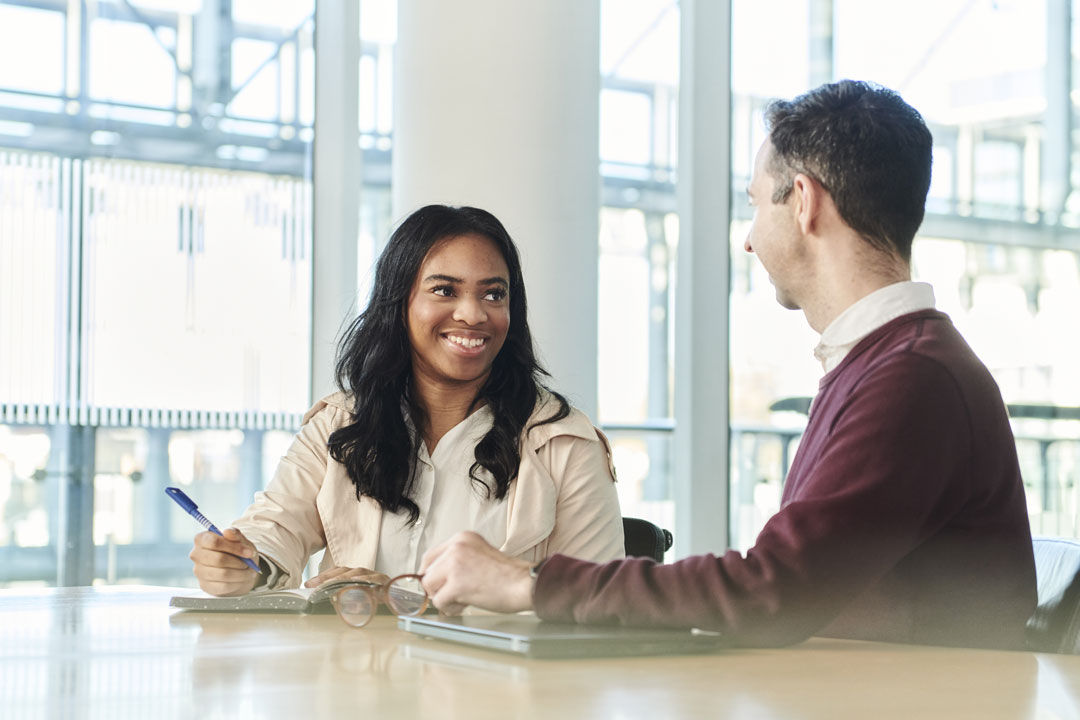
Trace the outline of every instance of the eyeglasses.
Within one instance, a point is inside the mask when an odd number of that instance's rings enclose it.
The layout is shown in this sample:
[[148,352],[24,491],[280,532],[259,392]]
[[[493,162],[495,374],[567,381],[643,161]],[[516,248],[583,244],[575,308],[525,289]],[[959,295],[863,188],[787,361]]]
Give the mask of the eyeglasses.
[[393,578],[382,584],[358,581],[339,590],[331,598],[331,602],[340,618],[348,625],[359,628],[369,623],[376,613],[379,601],[383,601],[395,615],[413,616],[422,614],[428,605],[428,596],[421,583],[422,575],[416,574],[405,574]]

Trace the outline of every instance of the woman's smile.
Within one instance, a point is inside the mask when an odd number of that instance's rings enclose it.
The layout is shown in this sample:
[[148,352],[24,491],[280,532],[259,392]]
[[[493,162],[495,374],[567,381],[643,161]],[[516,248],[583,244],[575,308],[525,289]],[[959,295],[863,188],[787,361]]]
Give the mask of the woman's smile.
[[437,385],[484,382],[506,338],[509,326],[509,271],[500,251],[493,241],[480,235],[470,234],[446,238],[433,245],[421,266],[410,297],[407,311],[409,335],[412,348],[414,374]]

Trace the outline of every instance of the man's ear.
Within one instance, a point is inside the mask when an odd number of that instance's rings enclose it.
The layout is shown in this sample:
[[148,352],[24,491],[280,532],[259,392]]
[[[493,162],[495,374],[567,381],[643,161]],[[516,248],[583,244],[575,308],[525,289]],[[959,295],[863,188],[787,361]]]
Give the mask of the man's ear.
[[819,183],[809,176],[803,173],[797,173],[793,178],[792,194],[794,198],[794,204],[795,218],[803,234],[809,234],[816,227],[824,198],[824,189]]

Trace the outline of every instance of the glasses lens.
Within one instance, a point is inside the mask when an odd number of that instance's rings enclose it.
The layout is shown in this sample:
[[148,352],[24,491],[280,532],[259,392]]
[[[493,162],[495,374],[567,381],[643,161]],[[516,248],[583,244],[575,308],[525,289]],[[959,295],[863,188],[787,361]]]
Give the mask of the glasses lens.
[[365,625],[372,617],[375,611],[376,601],[371,592],[365,588],[355,587],[350,587],[342,590],[337,596],[336,607],[342,619],[349,624],[358,627]]
[[393,579],[387,589],[387,603],[395,614],[408,616],[421,614],[426,608],[428,599],[419,576],[408,575]]

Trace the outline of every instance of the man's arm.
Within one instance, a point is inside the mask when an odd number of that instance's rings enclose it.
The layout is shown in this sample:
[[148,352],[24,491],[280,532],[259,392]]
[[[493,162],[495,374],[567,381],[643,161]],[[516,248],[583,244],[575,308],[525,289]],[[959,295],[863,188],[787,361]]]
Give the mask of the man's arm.
[[477,532],[465,531],[457,534],[443,543],[429,550],[422,559],[420,571],[423,575],[423,585],[433,603],[445,614],[458,615],[470,604],[498,612],[512,613],[532,609],[533,580],[531,563],[505,555],[488,543]]
[[668,565],[637,558],[597,565],[558,555],[548,558],[529,598],[528,565],[470,545],[442,549],[447,555],[427,563],[438,572],[429,581],[437,606],[457,609],[467,604],[514,611],[534,606],[541,617],[554,620],[716,629],[747,645],[781,645],[803,640],[834,619],[855,596],[895,567],[900,560],[951,517],[954,504],[966,501],[966,490],[953,487],[958,464],[963,463],[969,425],[958,392],[947,373],[925,366],[926,360],[918,359],[866,379],[856,394],[860,396],[838,417],[816,465],[802,475],[800,493],[768,522],[750,552],[695,556]]
[[551,620],[706,628],[723,632],[738,642],[755,645],[780,645],[801,641],[830,623],[857,596],[889,572],[915,548],[941,528],[971,497],[965,470],[969,462],[970,427],[964,402],[949,373],[929,359],[913,356],[881,368],[865,377],[834,420],[815,462],[788,481],[798,487],[765,526],[749,552],[700,555],[662,566],[639,558],[600,566],[555,556],[546,563],[533,595],[538,615]]

